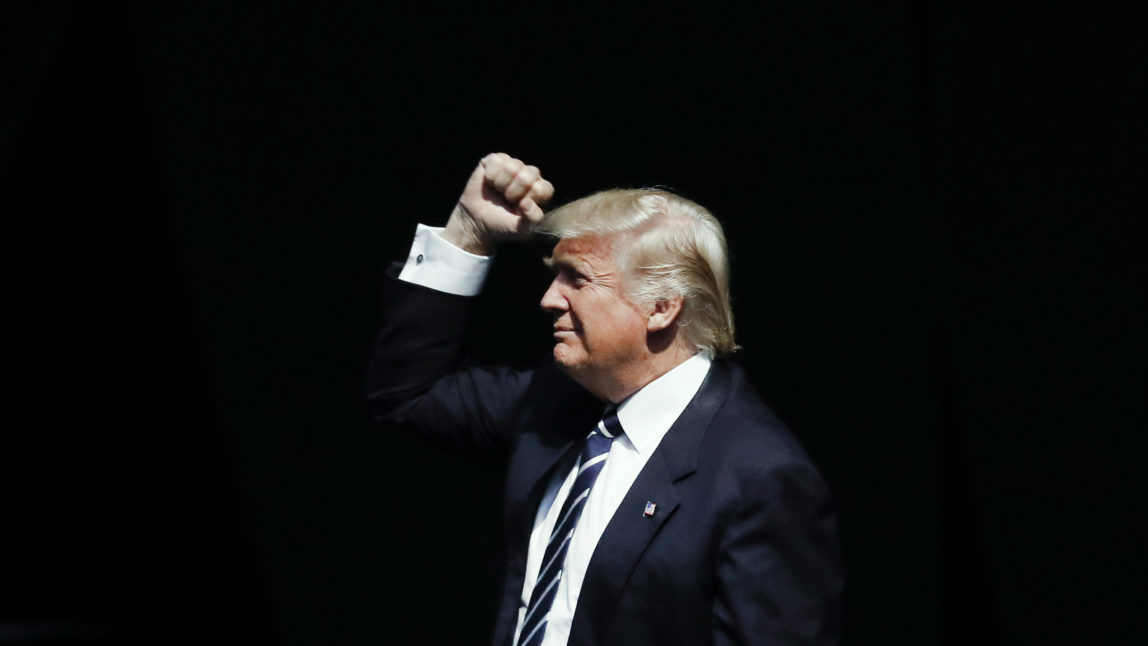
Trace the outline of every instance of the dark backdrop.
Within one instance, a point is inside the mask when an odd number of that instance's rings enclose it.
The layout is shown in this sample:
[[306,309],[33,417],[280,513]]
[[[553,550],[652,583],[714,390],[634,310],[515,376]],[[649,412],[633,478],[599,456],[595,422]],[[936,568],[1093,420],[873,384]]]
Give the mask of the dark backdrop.
[[[888,3],[775,3],[748,13],[705,3],[600,9],[521,2],[459,9],[444,3],[238,6],[195,3],[44,2],[4,10],[0,190],[5,375],[0,460],[0,643],[482,644],[492,623],[496,589],[499,462],[461,459],[369,427],[358,394],[384,265],[404,255],[416,222],[442,224],[476,159],[498,149],[538,164],[557,186],[559,202],[609,186],[668,185],[710,207],[728,226],[743,366],[809,449],[839,497],[848,570],[848,644],[1134,643],[1144,638],[1141,506],[1132,495],[1135,438],[1145,431],[1144,251],[1146,60],[1140,10],[1112,11],[1036,3],[1026,9],[918,0]],[[547,279],[533,248],[503,249],[483,301],[477,356],[522,360],[547,350],[547,319],[535,306]]]

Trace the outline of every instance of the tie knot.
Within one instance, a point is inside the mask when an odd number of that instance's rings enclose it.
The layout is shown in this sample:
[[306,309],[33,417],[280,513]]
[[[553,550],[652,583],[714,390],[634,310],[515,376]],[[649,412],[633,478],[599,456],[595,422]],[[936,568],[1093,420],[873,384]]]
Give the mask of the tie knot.
[[603,435],[611,440],[623,434],[624,431],[618,418],[616,408],[612,408],[603,418],[599,423],[597,429]]

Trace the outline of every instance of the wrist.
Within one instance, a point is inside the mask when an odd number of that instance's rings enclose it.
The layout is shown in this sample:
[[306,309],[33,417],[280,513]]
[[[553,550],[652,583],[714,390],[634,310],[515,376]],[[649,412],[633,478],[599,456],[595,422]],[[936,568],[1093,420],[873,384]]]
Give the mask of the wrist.
[[456,204],[446,226],[440,235],[444,240],[461,249],[475,255],[484,256],[492,255],[494,248],[494,243],[483,233],[478,225],[461,204]]

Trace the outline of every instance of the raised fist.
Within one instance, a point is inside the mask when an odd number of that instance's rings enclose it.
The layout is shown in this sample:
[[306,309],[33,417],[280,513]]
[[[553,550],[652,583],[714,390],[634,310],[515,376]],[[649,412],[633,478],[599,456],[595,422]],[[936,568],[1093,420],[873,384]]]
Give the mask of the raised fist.
[[501,239],[526,237],[543,215],[540,205],[550,200],[554,192],[553,184],[541,177],[539,169],[503,153],[492,153],[482,159],[471,175],[442,236],[460,248],[479,255],[490,255],[496,243]]

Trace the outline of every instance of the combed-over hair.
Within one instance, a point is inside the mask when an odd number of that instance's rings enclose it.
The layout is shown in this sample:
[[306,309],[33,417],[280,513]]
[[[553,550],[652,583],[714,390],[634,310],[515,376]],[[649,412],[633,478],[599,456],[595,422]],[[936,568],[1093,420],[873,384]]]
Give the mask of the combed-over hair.
[[686,339],[698,349],[720,356],[735,351],[734,325],[729,292],[729,266],[726,240],[720,224],[708,210],[694,202],[668,191],[659,189],[609,189],[574,201],[547,213],[537,228],[539,232],[561,238],[621,235],[621,243],[616,245],[616,261],[626,277],[626,294],[632,302],[650,305],[680,294],[683,298],[683,308],[678,320]]

